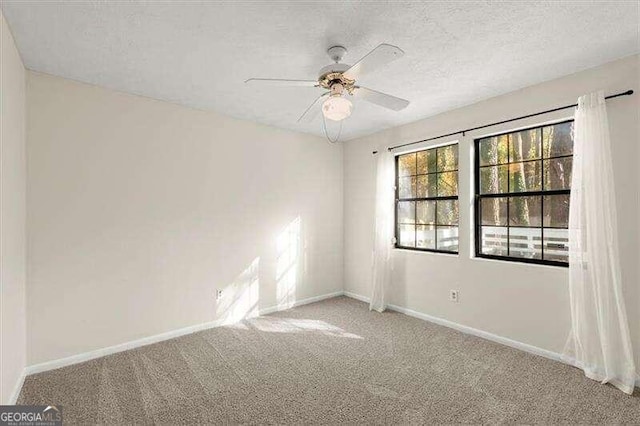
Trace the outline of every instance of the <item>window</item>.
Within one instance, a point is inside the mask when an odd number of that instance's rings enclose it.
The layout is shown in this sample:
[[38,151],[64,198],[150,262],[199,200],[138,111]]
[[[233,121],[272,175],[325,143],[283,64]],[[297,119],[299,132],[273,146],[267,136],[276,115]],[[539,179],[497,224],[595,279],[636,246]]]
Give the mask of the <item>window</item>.
[[416,250],[451,253],[458,253],[458,144],[439,147],[397,156],[396,161],[396,247]]
[[573,147],[572,120],[551,125],[532,128],[475,140],[475,184],[476,256],[535,263],[568,266],[568,226]]

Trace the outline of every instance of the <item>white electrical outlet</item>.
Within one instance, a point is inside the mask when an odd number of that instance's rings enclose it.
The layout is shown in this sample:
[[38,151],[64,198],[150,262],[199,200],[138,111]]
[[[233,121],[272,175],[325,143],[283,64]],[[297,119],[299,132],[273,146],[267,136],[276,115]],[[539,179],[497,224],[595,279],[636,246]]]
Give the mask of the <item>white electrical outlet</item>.
[[449,294],[450,301],[455,302],[459,302],[459,291],[457,290],[450,290],[450,296]]
[[223,292],[221,289],[218,289],[216,292],[216,300],[220,300],[222,298]]

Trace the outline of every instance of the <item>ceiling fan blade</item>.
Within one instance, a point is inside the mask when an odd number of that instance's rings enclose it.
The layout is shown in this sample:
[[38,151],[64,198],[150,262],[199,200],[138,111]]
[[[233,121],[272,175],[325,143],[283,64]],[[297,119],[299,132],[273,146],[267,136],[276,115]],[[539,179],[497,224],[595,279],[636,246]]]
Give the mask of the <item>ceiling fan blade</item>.
[[403,56],[404,55],[404,51],[395,46],[383,43],[378,46],[343,73],[344,76],[352,80],[355,80],[365,73],[371,72]]
[[363,87],[356,86],[354,89],[353,96],[360,99],[364,100],[395,111],[399,111],[407,107],[410,103],[409,101],[404,99]]
[[314,107],[320,99],[328,95],[330,92],[326,92],[315,99],[311,105],[307,108],[297,121],[307,123],[311,122],[318,115],[319,109]]
[[314,80],[299,80],[277,79],[250,78],[244,82],[247,84],[257,84],[265,86],[286,86],[309,87],[314,87],[319,86],[318,81]]

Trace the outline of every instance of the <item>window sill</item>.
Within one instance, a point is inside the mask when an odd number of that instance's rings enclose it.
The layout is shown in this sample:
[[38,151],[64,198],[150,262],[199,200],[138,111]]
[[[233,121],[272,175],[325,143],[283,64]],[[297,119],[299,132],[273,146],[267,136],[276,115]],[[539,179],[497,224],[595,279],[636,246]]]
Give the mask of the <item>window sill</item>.
[[421,255],[419,254],[437,255],[452,258],[459,258],[459,252],[454,252],[434,251],[415,249],[406,248],[400,247],[393,247],[393,250],[396,251]]
[[526,262],[515,260],[507,260],[484,257],[472,256],[471,255],[470,260],[474,261],[494,263],[498,263],[503,265],[506,264],[517,266],[531,267],[540,268],[552,269],[553,270],[562,271],[564,270],[568,272],[568,266],[562,265],[544,264],[538,263]]

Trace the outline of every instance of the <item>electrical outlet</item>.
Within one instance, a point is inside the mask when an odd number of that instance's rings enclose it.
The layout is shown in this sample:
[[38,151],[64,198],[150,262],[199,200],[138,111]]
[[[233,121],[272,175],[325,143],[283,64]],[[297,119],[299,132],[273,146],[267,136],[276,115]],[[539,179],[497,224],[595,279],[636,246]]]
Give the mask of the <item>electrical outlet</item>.
[[457,290],[452,290],[454,289],[450,290],[450,294],[449,297],[451,302],[459,302],[459,291]]
[[220,300],[222,298],[223,292],[221,289],[218,289],[216,292],[216,300]]

